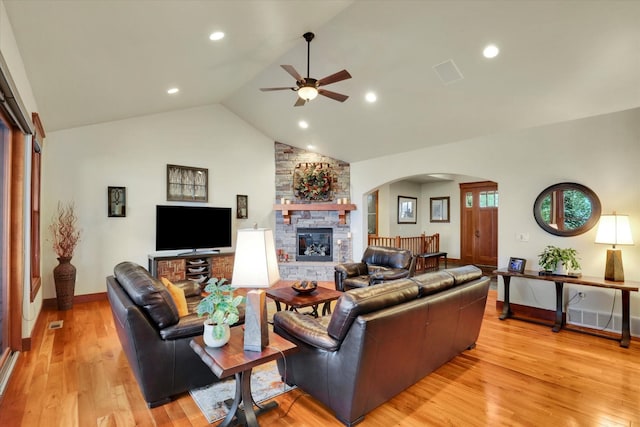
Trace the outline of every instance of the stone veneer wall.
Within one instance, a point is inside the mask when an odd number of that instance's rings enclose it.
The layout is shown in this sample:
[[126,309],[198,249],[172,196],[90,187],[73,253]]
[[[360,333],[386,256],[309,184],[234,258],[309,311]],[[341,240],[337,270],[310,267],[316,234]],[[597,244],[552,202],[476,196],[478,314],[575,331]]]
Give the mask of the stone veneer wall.
[[[334,264],[352,259],[350,235],[350,215],[347,213],[347,224],[340,225],[337,211],[291,211],[291,224],[285,225],[281,211],[276,211],[276,226],[274,232],[276,249],[283,249],[289,256],[289,262],[283,262],[279,264],[281,278],[285,280],[308,280],[333,281]],[[350,198],[350,165],[342,161],[277,142],[275,142],[275,166],[276,174],[275,179],[276,199],[275,203],[280,203],[281,198],[289,199],[294,203],[309,203],[295,200],[293,190],[293,176],[295,167],[300,163],[329,163],[336,176],[336,181],[333,186],[334,198]],[[295,262],[296,240],[296,232],[297,227],[307,228],[324,227],[333,228],[333,262]],[[318,203],[336,203],[336,200],[328,202],[315,202]],[[338,240],[342,241],[342,245],[338,245]]]

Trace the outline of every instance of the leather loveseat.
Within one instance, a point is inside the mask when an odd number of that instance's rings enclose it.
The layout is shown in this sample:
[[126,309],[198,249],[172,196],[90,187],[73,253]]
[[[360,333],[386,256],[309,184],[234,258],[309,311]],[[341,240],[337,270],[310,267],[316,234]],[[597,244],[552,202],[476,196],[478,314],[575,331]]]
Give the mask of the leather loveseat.
[[340,421],[349,426],[361,421],[367,413],[390,399],[465,350],[474,348],[481,326],[490,282],[476,266],[465,266],[388,282],[374,286],[347,291],[337,301],[332,315],[316,319],[290,311],[277,312],[274,317],[274,331],[299,346],[299,351],[278,361],[279,371],[287,383],[294,384],[332,410]]
[[200,299],[200,285],[193,283],[175,283],[184,289],[190,314],[181,318],[169,292],[163,284],[140,265],[130,262],[122,262],[114,267],[114,275],[106,278],[107,292],[117,333],[129,363],[148,406],[153,407],[169,402],[173,396],[217,381],[219,380],[188,345],[192,338],[203,334],[203,319],[193,312]]
[[409,250],[388,247],[376,246],[368,246],[364,252],[361,263],[344,263],[336,265],[334,275],[336,290],[343,291],[377,284],[392,280],[414,276],[416,259]]

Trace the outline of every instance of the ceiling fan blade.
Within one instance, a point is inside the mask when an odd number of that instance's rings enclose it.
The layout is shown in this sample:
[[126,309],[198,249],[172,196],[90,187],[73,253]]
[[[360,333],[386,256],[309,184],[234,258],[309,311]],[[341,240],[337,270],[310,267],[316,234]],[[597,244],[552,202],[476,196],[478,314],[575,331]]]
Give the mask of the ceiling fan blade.
[[304,106],[306,102],[306,100],[302,98],[298,97],[297,98],[296,103],[293,105],[296,107],[300,106]]
[[298,81],[304,81],[304,78],[297,72],[293,66],[289,65],[281,65],[282,68],[293,77]]
[[340,81],[348,79],[352,77],[347,70],[343,70],[338,72],[319,80],[317,83],[319,87],[320,86],[326,85]]
[[328,97],[337,101],[342,102],[346,101],[349,97],[349,96],[334,92],[326,90],[327,89],[320,89],[319,88],[318,93],[324,96]]
[[295,90],[295,88],[291,87],[274,87],[270,88],[260,88],[261,91],[269,91],[286,90]]

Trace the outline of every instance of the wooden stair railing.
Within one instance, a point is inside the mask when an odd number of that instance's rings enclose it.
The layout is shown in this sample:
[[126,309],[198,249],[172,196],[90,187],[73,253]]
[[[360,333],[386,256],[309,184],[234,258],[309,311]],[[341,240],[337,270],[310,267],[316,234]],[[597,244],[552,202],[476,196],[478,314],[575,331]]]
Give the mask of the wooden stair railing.
[[[384,237],[372,235],[368,236],[368,245],[375,246],[391,247],[410,250],[414,255],[425,253],[430,253],[439,252],[439,232],[432,235],[425,235],[424,233],[419,236],[403,237],[399,236],[393,237]],[[424,271],[438,268],[438,260],[434,258],[417,258],[416,271]]]

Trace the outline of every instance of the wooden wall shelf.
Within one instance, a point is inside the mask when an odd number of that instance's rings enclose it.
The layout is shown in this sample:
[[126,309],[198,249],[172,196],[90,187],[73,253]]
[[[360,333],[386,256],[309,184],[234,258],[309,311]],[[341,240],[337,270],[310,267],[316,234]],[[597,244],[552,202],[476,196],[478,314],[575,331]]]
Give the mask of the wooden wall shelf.
[[274,210],[278,211],[282,211],[284,222],[284,224],[290,224],[290,219],[291,211],[337,211],[339,216],[339,224],[346,224],[346,213],[357,209],[355,204],[330,204],[317,203],[313,204],[274,204]]

